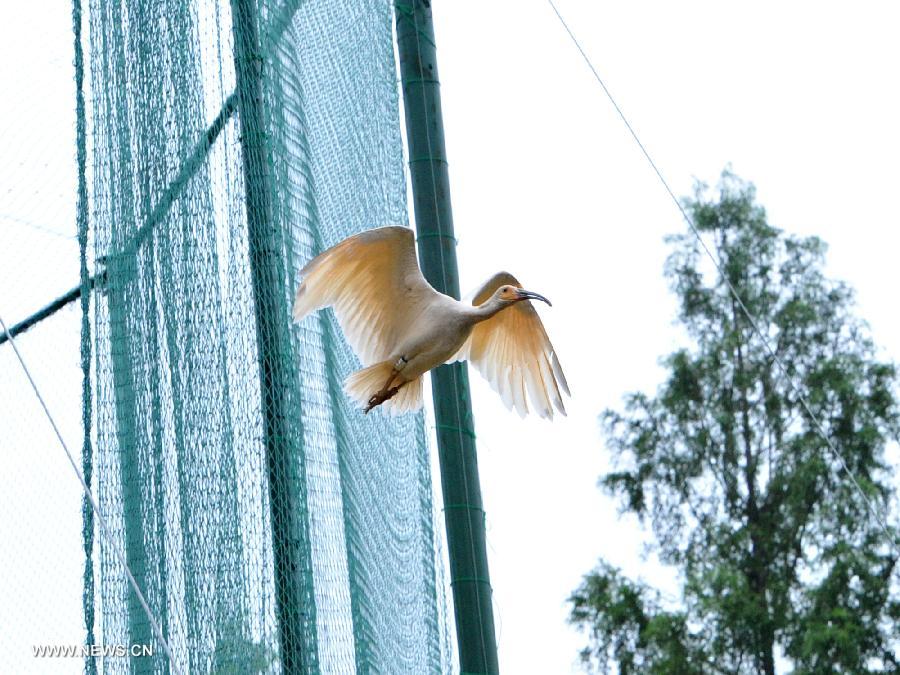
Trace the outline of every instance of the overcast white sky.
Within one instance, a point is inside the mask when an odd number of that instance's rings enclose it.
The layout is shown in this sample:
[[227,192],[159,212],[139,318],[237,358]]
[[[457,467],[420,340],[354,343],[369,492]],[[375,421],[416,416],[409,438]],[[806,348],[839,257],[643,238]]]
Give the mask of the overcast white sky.
[[[595,480],[608,466],[596,416],[632,390],[653,391],[663,375],[656,358],[673,350],[682,338],[672,323],[676,307],[662,276],[664,234],[683,231],[681,218],[545,0],[433,2],[462,287],[471,289],[499,268],[513,272],[526,287],[547,295],[555,305],[539,309],[565,368],[573,395],[566,420],[518,420],[475,373],[472,381],[498,625],[501,669],[508,673],[569,673],[584,639],[565,625],[567,596],[601,556],[633,575],[675,591],[672,573],[641,559],[642,532],[634,519],[617,517],[615,504],[598,492]],[[860,310],[887,358],[900,360],[900,327],[895,296],[899,217],[896,202],[900,180],[900,97],[897,86],[899,6],[889,2],[610,2],[557,0],[558,7],[677,195],[690,193],[694,177],[713,183],[728,161],[739,175],[754,182],[773,225],[798,234],[818,234],[830,244],[828,271],[857,289]]]
[[[433,1],[462,289],[471,289],[500,268],[514,272],[525,286],[550,297],[555,306],[539,308],[572,387],[568,418],[549,422],[509,414],[476,373],[472,377],[501,665],[504,673],[570,673],[584,639],[566,626],[566,598],[601,556],[635,576],[675,591],[672,573],[640,557],[644,535],[634,519],[617,517],[615,504],[596,490],[597,477],[609,467],[596,416],[631,390],[653,390],[663,375],[656,360],[681,343],[673,323],[675,304],[662,278],[663,236],[684,229],[678,214],[545,0]],[[894,296],[897,243],[900,136],[898,6],[891,2],[597,2],[560,0],[556,3],[676,193],[689,193],[694,176],[714,183],[725,163],[754,183],[773,224],[791,232],[820,235],[831,245],[828,270],[857,289],[860,309],[885,357],[900,361],[900,329]],[[3,100],[9,114],[51,115],[55,105],[71,105],[70,54],[55,58],[58,77],[38,80],[22,66],[54,40],[70,40],[70,11],[46,0],[22,26],[1,19]],[[0,217],[14,200],[30,199],[34,223],[53,223],[68,212],[49,197],[72,184],[64,169],[21,165],[53,155],[47,148],[71,135],[30,137],[0,128]],[[0,598],[21,608],[16,621],[38,634],[50,600],[17,597],[17,582],[55,573],[53,555],[79,555],[79,532],[42,522],[51,551],[15,527],[29,518],[24,496],[3,487],[0,540],[29,547],[39,567],[10,572],[0,585]],[[27,273],[29,263],[12,255],[9,242],[41,237],[49,260],[62,260],[75,249],[70,241],[23,225],[0,240],[0,310],[5,318],[31,308],[16,306],[21,284],[44,297],[65,290]],[[36,428],[11,432],[3,428],[3,446],[48,447],[45,468],[61,461],[50,435]],[[48,485],[72,485],[53,495],[61,511],[78,507],[78,487],[63,465],[58,474],[40,474]],[[35,338],[32,361],[47,379],[72,366]],[[28,400],[8,393],[24,383],[3,381],[8,419],[39,418]],[[51,391],[57,409],[80,395],[76,389]],[[7,475],[23,475],[35,465],[22,459]],[[60,330],[77,330],[77,320],[61,319]],[[35,185],[22,185],[22,176],[35,174]],[[13,372],[4,350],[2,372]],[[77,412],[67,423],[77,429]]]

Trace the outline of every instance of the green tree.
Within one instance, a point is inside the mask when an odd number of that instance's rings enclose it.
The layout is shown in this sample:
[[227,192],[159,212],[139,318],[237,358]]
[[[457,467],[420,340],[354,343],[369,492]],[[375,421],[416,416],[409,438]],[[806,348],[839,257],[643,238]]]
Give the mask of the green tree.
[[[617,470],[602,477],[601,486],[621,500],[621,509],[651,523],[659,560],[678,569],[682,590],[676,609],[666,608],[652,588],[629,580],[603,562],[571,596],[571,621],[588,632],[589,645],[582,654],[585,662],[604,672],[615,662],[620,673],[775,673],[779,652],[797,674],[897,672],[900,608],[894,576],[898,548],[896,530],[886,533],[822,436],[831,440],[868,500],[881,515],[893,501],[884,454],[886,444],[897,438],[899,425],[894,365],[879,361],[864,324],[852,315],[853,295],[846,285],[823,276],[825,245],[820,239],[790,237],[768,224],[764,209],[755,203],[755,189],[726,171],[715,195],[701,184],[685,205],[698,230],[714,244],[722,270],[715,270],[691,232],[667,239],[674,246],[664,271],[680,301],[679,320],[693,343],[662,360],[669,374],[654,397],[636,392],[625,397],[624,411],[605,411],[601,419]],[[728,287],[732,285],[788,373],[783,373]]]

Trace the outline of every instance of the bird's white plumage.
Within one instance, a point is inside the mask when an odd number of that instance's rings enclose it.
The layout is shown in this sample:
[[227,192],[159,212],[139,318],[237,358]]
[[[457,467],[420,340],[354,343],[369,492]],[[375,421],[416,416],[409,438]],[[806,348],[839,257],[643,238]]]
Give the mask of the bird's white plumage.
[[[507,408],[514,409],[523,417],[527,414],[526,392],[533,408],[541,417],[552,419],[554,407],[565,416],[565,409],[560,392],[569,393],[568,385],[555,352],[537,312],[529,300],[512,305],[488,319],[475,325],[467,341],[451,361],[467,359],[482,374],[499,394]],[[476,306],[482,304],[502,285],[522,286],[514,276],[505,271],[493,276],[477,290],[471,303]]]
[[350,237],[313,259],[300,272],[302,282],[296,296],[293,311],[294,320],[301,321],[307,314],[331,305],[349,344],[365,367],[389,358],[399,337],[416,317],[417,308],[438,294],[423,277],[417,263],[413,232],[407,227],[392,226],[369,230]]
[[557,358],[538,315],[530,301],[518,299],[508,286],[522,287],[508,272],[495,275],[477,291],[470,306],[439,293],[427,283],[417,264],[413,231],[404,227],[382,227],[353,235],[317,256],[303,268],[292,314],[297,322],[318,309],[331,306],[350,346],[366,367],[350,375],[345,382],[346,394],[368,410],[378,405],[395,415],[423,407],[422,374],[441,363],[468,358],[510,407],[523,416],[528,412],[527,397],[540,417],[553,418],[553,407],[565,414],[561,392],[570,393]]

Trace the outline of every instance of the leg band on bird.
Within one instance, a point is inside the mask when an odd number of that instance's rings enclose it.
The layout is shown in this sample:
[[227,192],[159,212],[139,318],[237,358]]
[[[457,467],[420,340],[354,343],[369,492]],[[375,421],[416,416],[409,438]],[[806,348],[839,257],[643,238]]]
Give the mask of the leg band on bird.
[[406,357],[401,356],[393,367],[389,376],[382,387],[369,400],[367,406],[363,411],[366,413],[373,408],[394,396],[405,383],[403,383],[391,389],[390,386],[400,372],[409,362]]

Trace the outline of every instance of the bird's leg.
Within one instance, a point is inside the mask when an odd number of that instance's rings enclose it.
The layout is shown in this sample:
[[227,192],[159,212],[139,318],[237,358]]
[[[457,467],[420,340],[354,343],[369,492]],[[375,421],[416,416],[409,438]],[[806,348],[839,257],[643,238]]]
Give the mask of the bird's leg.
[[393,397],[405,383],[402,383],[394,388],[389,388],[392,382],[409,361],[406,358],[401,356],[393,368],[388,378],[382,388],[370,398],[363,413],[367,413],[373,408]]

